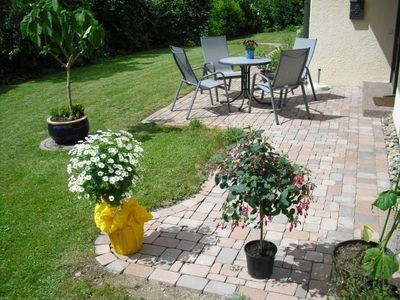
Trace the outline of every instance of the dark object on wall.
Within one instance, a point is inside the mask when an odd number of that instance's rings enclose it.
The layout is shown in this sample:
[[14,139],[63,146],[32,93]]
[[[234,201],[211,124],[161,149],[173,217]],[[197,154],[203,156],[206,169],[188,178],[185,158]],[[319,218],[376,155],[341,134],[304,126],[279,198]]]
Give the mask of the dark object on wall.
[[364,0],[350,0],[350,19],[357,20],[362,19],[364,14]]

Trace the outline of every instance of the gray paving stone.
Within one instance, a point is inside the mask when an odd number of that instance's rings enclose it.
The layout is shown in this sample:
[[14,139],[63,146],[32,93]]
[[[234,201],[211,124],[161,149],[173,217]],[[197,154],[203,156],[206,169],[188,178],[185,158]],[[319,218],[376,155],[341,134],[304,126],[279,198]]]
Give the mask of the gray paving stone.
[[180,276],[180,274],[175,272],[163,270],[161,269],[157,269],[150,275],[149,280],[153,280],[163,282],[171,285],[175,285],[175,284],[178,280]]
[[97,239],[95,241],[95,245],[110,244],[110,240],[108,236],[109,235],[102,234],[100,235],[99,235]]
[[195,276],[206,277],[210,271],[210,267],[201,265],[193,264],[188,263],[183,265],[180,271],[183,274],[191,275]]
[[157,256],[161,255],[161,253],[167,248],[163,247],[149,244],[144,244],[140,251],[141,254],[144,254]]
[[178,280],[176,284],[177,287],[182,287],[199,291],[202,291],[208,282],[209,280],[200,277],[188,275],[182,275]]
[[162,253],[158,260],[158,262],[170,264],[173,264],[182,252],[182,251],[178,249],[168,248]]
[[341,232],[333,231],[329,231],[327,237],[327,238],[331,240],[342,241],[353,239],[353,234],[351,233]]
[[207,214],[211,212],[215,205],[215,203],[203,202],[197,209],[196,211],[202,213],[207,213]]
[[239,251],[235,249],[227,248],[222,248],[218,255],[216,259],[216,262],[219,262],[223,264],[232,264],[237,256]]
[[122,272],[129,264],[128,262],[117,259],[106,266],[106,269],[111,272],[113,273],[117,273],[118,274]]
[[305,259],[310,261],[317,262],[323,262],[323,253],[318,252],[314,251],[307,251],[305,257]]
[[236,286],[232,284],[222,282],[218,281],[210,280],[204,289],[204,293],[205,292],[226,296],[230,295],[234,293],[236,289]]
[[176,238],[178,239],[190,241],[195,242],[197,242],[204,236],[198,233],[190,232],[186,231],[182,231],[180,232],[179,232]]

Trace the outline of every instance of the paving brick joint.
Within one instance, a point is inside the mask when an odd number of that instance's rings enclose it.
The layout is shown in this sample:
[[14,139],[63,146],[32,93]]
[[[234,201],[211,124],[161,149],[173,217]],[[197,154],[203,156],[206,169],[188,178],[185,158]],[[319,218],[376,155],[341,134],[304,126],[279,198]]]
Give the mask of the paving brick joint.
[[[267,226],[266,239],[273,241],[278,247],[273,274],[270,279],[256,280],[248,275],[243,247],[246,242],[260,238],[258,230],[247,228],[242,230],[226,228],[222,230],[216,228],[221,214],[221,208],[226,196],[225,191],[215,186],[212,176],[204,183],[198,195],[170,207],[160,209],[153,212],[153,220],[145,224],[145,242],[143,248],[137,253],[127,257],[116,255],[107,236],[102,233],[95,241],[96,259],[107,271],[145,278],[200,292],[226,295],[238,291],[254,299],[302,299],[326,297],[327,283],[331,268],[333,247],[339,241],[360,237],[362,226],[366,223],[377,229],[382,225],[383,215],[370,210],[371,205],[381,185],[389,185],[388,167],[383,133],[380,120],[362,116],[360,87],[335,87],[328,92],[318,94],[318,101],[312,101],[309,93],[311,119],[306,118],[303,102],[298,91],[288,97],[287,105],[278,113],[282,125],[276,126],[270,107],[255,105],[250,113],[237,110],[238,104],[233,103],[233,113],[228,113],[226,105],[218,104],[212,107],[206,93],[198,95],[192,115],[207,126],[225,128],[250,126],[261,131],[275,147],[288,155],[290,159],[309,168],[312,173],[312,180],[317,186],[307,219],[290,233],[285,216],[277,216]],[[191,93],[178,100],[175,111],[171,112],[169,105],[145,119],[144,122],[154,122],[173,125],[184,125],[188,123],[185,117]],[[237,90],[240,83],[235,81],[232,88]]]

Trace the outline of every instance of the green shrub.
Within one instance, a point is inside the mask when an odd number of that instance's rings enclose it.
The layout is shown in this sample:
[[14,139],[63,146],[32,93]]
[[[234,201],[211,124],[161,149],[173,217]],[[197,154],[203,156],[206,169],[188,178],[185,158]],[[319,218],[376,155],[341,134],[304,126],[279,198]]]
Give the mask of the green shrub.
[[93,0],[92,10],[95,16],[105,28],[106,32],[106,51],[111,54],[130,53],[136,50],[149,48],[151,44],[151,37],[153,25],[149,1],[143,0]]
[[198,0],[194,1],[190,0],[153,0],[153,15],[155,24],[154,33],[154,40],[160,45],[168,45],[172,44],[183,45],[187,45],[191,46],[195,44],[199,44],[199,40],[207,21],[209,11],[211,8],[211,0]]
[[262,24],[263,29],[268,31],[283,30],[290,26],[297,26],[303,24],[303,14],[304,0],[265,0],[263,1],[258,1],[256,5]]
[[207,27],[205,34],[208,35],[227,35],[228,37],[232,37],[237,36],[240,32],[240,24],[243,24],[245,20],[245,15],[238,1],[236,0],[215,0],[209,16]]

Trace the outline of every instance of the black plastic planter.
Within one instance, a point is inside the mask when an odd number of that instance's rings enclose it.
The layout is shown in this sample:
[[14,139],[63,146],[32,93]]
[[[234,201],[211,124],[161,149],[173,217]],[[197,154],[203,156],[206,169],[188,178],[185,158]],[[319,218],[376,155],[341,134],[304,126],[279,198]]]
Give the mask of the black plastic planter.
[[261,255],[259,252],[259,248],[260,240],[255,240],[247,243],[244,248],[247,260],[247,267],[249,275],[257,279],[263,279],[268,278],[272,275],[275,257],[277,250],[276,245],[271,242],[263,240],[263,248],[265,249]]

